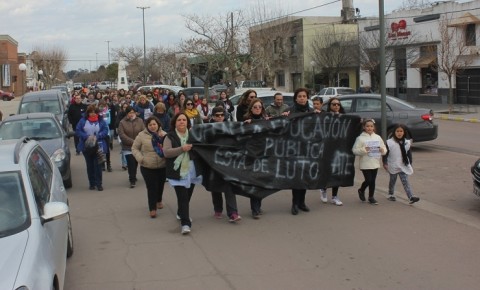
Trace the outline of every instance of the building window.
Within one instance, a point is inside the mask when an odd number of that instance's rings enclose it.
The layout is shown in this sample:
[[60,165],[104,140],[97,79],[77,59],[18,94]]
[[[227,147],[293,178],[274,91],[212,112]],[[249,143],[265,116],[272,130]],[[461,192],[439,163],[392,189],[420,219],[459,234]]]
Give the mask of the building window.
[[294,37],[290,37],[290,54],[292,55],[296,55],[297,53],[297,40],[296,36],[292,36]]
[[466,34],[465,36],[466,46],[476,46],[476,25],[474,24],[468,24],[466,27]]
[[285,75],[283,71],[277,73],[277,86],[282,87],[286,86],[285,85]]
[[278,40],[274,40],[273,43],[273,53],[276,54],[277,54],[279,49],[278,44]]

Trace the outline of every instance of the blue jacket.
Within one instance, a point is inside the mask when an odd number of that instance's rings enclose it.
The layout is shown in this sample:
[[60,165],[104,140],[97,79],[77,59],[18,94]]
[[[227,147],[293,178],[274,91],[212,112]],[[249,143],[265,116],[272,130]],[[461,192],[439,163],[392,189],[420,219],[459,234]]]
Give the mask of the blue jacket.
[[[98,142],[102,147],[103,152],[108,152],[108,137],[109,129],[107,124],[100,115],[98,120],[100,129],[96,136],[97,136],[97,140]],[[78,123],[76,128],[75,133],[79,138],[79,142],[77,148],[78,152],[84,152],[85,142],[88,137],[88,135],[83,129],[87,120],[85,117],[82,117]]]

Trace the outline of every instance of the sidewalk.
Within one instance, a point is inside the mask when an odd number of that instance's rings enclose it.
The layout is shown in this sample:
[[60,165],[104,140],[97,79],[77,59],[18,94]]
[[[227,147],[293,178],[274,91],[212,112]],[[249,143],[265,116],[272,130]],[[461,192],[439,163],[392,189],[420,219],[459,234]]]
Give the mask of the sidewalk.
[[414,105],[421,108],[431,108],[434,112],[434,118],[438,119],[447,120],[467,122],[478,123],[480,122],[480,105],[454,104],[452,113],[449,114],[449,104],[434,103],[408,102]]

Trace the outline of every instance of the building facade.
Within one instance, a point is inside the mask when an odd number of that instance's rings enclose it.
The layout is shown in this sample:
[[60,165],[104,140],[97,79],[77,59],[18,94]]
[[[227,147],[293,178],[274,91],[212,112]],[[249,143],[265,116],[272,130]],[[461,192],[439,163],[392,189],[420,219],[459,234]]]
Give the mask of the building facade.
[[27,71],[25,65],[25,70],[20,70],[19,65],[27,63],[27,56],[23,53],[18,54],[18,42],[8,35],[0,35],[0,66],[1,70],[0,77],[0,89],[4,91],[11,92],[18,96],[23,95],[27,89]]
[[[434,3],[429,7],[407,10],[395,11],[385,16],[386,33],[385,37],[386,83],[387,93],[405,100],[445,103],[449,103],[450,86],[453,90],[453,103],[480,104],[480,52],[478,41],[480,30],[480,1],[475,1],[460,3],[452,1]],[[359,31],[359,39],[370,39],[370,47],[363,47],[364,55],[369,55],[362,60],[360,66],[360,85],[376,87],[378,77],[374,72],[374,66],[379,62],[378,48],[379,30],[378,19],[358,19]]]

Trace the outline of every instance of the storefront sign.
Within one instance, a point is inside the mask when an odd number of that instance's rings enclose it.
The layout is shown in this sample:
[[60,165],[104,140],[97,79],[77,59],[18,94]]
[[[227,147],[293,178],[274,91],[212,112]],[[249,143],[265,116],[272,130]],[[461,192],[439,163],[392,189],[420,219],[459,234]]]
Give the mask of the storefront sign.
[[3,64],[2,67],[2,86],[4,87],[8,87],[11,85],[10,82],[10,64]]
[[388,38],[391,40],[395,40],[404,39],[408,38],[411,34],[411,31],[407,30],[407,25],[406,20],[401,19],[398,23],[394,21],[391,25],[391,32],[388,33]]

